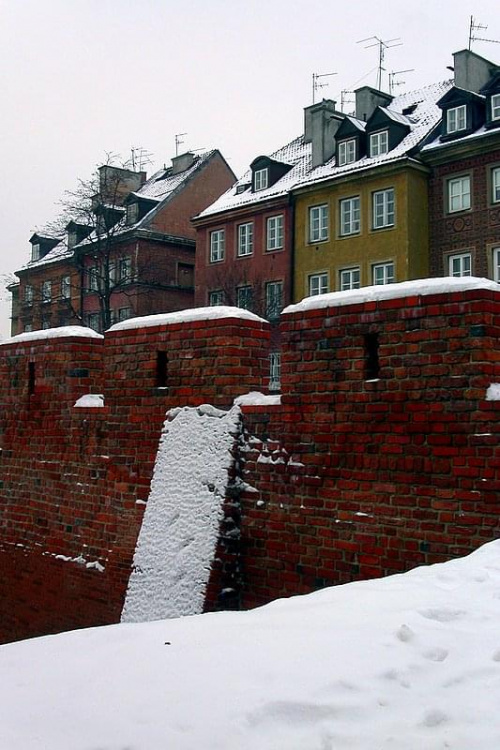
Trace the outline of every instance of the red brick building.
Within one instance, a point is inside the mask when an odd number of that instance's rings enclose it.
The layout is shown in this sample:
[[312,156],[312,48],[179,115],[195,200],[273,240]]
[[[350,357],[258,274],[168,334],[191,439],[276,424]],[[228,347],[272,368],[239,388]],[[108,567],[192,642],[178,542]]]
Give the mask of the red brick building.
[[16,273],[20,283],[11,287],[13,297],[12,333],[79,323],[100,331],[116,321],[140,315],[184,309],[194,304],[195,232],[189,218],[211,203],[234,182],[235,176],[218,150],[214,150],[197,156],[187,153],[174,158],[170,167],[162,169],[147,180],[146,173],[108,166],[100,167],[97,195],[90,197],[89,210],[78,210],[76,218],[67,224],[64,238],[35,233],[30,239],[32,247],[30,263]]
[[454,54],[454,86],[439,102],[443,115],[440,130],[422,150],[422,156],[431,168],[429,191],[430,269],[431,276],[479,276],[500,281],[500,67],[468,50]]

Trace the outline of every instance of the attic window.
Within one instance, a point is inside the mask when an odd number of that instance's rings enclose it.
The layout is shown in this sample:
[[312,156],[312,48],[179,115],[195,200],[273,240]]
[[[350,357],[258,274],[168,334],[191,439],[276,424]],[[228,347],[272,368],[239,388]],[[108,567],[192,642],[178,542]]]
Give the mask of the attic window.
[[245,183],[237,185],[236,190],[236,195],[238,195],[244,192],[250,187],[250,183]]
[[387,129],[382,131],[379,131],[370,135],[370,156],[373,157],[379,156],[388,153],[389,148],[388,145],[388,133]]
[[496,94],[491,97],[491,120],[500,120],[500,94]]
[[466,115],[466,105],[464,104],[447,110],[447,121],[446,132],[449,134],[464,130],[466,129],[467,118]]
[[356,139],[347,139],[349,140],[340,141],[338,145],[338,153],[339,167],[353,162],[356,160]]
[[414,113],[418,105],[418,103],[414,103],[402,109],[402,114],[406,116]]
[[269,171],[267,167],[265,168],[256,170],[254,174],[254,191],[258,191],[263,190],[267,188],[269,184]]
[[129,225],[135,224],[138,220],[139,212],[139,206],[137,202],[132,202],[127,205],[126,223]]
[[36,243],[32,244],[32,261],[36,261],[40,259],[41,258],[41,254],[40,243]]

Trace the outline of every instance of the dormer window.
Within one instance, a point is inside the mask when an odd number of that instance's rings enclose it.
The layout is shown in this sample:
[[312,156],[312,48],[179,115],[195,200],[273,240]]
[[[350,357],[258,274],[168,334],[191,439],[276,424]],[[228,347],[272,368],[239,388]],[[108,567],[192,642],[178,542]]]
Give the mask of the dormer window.
[[131,225],[135,224],[138,220],[139,214],[139,207],[138,202],[132,202],[127,205],[126,221],[127,225]]
[[339,166],[341,166],[352,163],[356,160],[356,139],[347,139],[349,140],[340,141],[338,145],[338,160]]
[[383,130],[370,134],[370,156],[373,157],[379,156],[388,153],[388,130]]
[[450,134],[465,130],[467,126],[467,118],[466,105],[461,105],[447,110],[447,133]]
[[33,243],[32,246],[32,261],[36,261],[40,260],[41,256],[41,252],[40,243]]
[[491,97],[491,120],[500,120],[500,94],[496,94]]
[[266,166],[266,168],[256,170],[254,174],[254,190],[255,192],[266,189],[269,184],[269,170]]

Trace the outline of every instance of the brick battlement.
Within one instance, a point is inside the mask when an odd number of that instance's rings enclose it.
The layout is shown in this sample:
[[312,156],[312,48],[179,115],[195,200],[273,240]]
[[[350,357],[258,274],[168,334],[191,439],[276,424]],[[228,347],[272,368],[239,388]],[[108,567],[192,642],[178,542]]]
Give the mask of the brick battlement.
[[[207,609],[224,605],[220,590],[236,592],[230,605],[254,606],[275,597],[310,590],[323,585],[395,572],[465,553],[499,534],[499,401],[486,399],[487,387],[500,381],[499,325],[500,291],[491,283],[438,287],[400,284],[374,298],[340,294],[293,306],[282,315],[282,403],[242,404],[244,432],[236,467],[242,479],[240,496],[230,498],[227,512],[242,531],[239,544],[220,542],[207,595]],[[0,641],[76,627],[117,622],[121,611],[165,412],[172,407],[209,403],[227,409],[236,397],[252,391],[268,392],[269,324],[250,314],[225,308],[215,312],[198,310],[117,324],[102,337],[58,334],[59,338],[22,336],[0,346],[2,502],[0,512]],[[89,393],[104,395],[104,406],[75,407],[76,400]]]

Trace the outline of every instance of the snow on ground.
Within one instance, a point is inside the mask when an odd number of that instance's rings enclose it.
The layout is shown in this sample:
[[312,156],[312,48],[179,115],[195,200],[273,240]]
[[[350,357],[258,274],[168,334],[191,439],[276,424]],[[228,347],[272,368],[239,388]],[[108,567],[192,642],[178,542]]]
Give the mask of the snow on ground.
[[466,558],[383,579],[351,584],[273,603],[260,609],[241,613],[221,613],[139,624],[125,624],[80,631],[0,647],[0,749],[5,750],[389,750],[496,750],[500,744],[500,541],[495,541]]
[[125,622],[138,622],[199,613],[203,610],[204,597],[217,542],[228,480],[228,472],[233,462],[231,451],[240,429],[241,413],[237,406],[226,412],[209,405],[203,405],[197,408],[185,407],[170,410],[167,414],[156,459],[150,492],[134,558],[134,570],[130,578],[122,619]]

